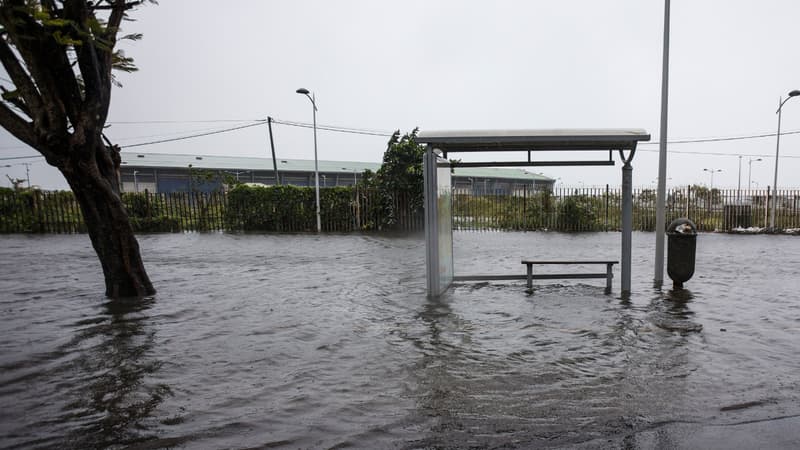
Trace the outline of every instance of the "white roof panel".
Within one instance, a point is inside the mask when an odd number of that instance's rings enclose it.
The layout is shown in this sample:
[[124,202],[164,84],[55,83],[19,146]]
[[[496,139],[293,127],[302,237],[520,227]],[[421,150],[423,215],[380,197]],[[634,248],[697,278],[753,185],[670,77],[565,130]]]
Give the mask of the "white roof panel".
[[650,136],[644,129],[508,129],[504,130],[464,130],[424,131],[419,133],[416,140],[420,143],[425,143],[450,151],[482,151],[537,150],[613,150],[635,148],[637,141],[650,141]]

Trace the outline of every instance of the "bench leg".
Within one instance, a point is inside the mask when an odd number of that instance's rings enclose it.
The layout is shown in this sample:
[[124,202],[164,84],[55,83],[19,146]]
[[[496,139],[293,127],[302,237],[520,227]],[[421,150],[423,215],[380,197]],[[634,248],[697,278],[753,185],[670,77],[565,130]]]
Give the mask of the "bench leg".
[[532,264],[527,264],[527,289],[530,290],[532,289]]
[[612,288],[613,270],[613,264],[607,264],[606,286],[604,293],[607,295],[611,293]]

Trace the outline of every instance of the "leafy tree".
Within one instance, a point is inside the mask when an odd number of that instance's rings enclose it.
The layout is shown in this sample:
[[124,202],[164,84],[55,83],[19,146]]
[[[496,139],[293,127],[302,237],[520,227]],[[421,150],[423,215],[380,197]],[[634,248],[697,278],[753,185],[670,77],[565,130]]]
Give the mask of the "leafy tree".
[[401,138],[399,130],[394,132],[389,141],[383,157],[383,163],[377,173],[381,187],[388,191],[404,191],[410,193],[416,198],[422,198],[424,181],[422,163],[425,150],[423,146],[416,143],[417,127],[410,133],[404,134]]
[[114,297],[150,295],[156,293],[143,266],[138,244],[120,195],[118,172],[120,162],[119,147],[110,143],[102,134],[109,110],[111,87],[116,83],[111,70],[136,71],[131,59],[115,48],[119,39],[140,39],[138,34],[119,36],[120,26],[128,11],[142,4],[146,0],[0,0],[0,60],[11,82],[1,86],[0,125],[16,137],[42,154],[48,162],[62,173],[80,204],[90,239],[102,265],[107,296]]
[[385,218],[387,222],[385,225],[391,225],[397,222],[399,211],[395,210],[395,206],[398,195],[402,195],[403,199],[408,202],[410,208],[403,208],[402,211],[421,209],[424,201],[424,192],[423,157],[426,149],[415,141],[419,128],[415,128],[412,132],[401,136],[399,130],[395,131],[389,141],[383,157],[383,162],[375,178],[377,186],[381,193]]

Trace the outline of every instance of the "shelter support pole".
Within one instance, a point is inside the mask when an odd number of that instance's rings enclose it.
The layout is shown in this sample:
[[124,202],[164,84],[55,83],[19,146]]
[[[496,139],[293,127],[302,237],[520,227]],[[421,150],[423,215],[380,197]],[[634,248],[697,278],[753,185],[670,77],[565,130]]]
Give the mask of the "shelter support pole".
[[424,225],[426,248],[426,284],[428,297],[435,297],[439,294],[438,239],[438,219],[437,184],[436,157],[432,146],[428,145],[425,152],[423,160],[424,190],[424,215],[425,221]]
[[624,296],[631,293],[631,272],[632,250],[632,177],[633,169],[630,162],[633,156],[633,150],[627,160],[623,154],[624,165],[622,169],[622,235],[621,239],[622,243],[621,256],[621,291]]

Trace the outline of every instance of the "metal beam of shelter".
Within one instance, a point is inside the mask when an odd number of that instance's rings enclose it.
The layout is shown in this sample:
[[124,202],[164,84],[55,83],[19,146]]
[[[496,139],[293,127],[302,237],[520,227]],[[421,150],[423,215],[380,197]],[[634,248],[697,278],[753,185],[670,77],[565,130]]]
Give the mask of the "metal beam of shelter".
[[[632,204],[632,162],[638,141],[650,141],[650,135],[643,129],[533,129],[529,130],[481,130],[420,132],[416,141],[427,146],[424,159],[426,262],[427,295],[434,297],[441,295],[451,286],[454,275],[452,232],[450,169],[453,164],[461,167],[577,166],[604,166],[615,165],[614,154],[618,154],[622,162],[622,186],[621,289],[623,296],[631,292]],[[524,157],[514,161],[449,162],[448,154],[466,153],[520,152]],[[598,152],[602,157],[585,160],[536,160],[541,152]]]

